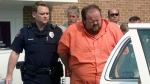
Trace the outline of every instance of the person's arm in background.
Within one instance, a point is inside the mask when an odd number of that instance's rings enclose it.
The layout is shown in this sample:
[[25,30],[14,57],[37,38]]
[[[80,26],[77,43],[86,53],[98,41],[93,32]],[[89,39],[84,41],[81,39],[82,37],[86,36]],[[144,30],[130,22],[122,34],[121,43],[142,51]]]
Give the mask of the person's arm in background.
[[19,57],[19,53],[17,53],[14,51],[12,51],[10,56],[9,59],[8,65],[7,74],[5,80],[5,84],[10,84],[10,83],[13,79],[13,71],[16,65],[17,61]]

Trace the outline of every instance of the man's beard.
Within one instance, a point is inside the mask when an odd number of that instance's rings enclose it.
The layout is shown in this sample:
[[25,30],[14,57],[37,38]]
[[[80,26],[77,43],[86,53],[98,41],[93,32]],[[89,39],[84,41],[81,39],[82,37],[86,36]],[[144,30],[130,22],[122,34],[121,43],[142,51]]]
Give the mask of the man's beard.
[[92,35],[97,35],[99,32],[101,28],[100,26],[97,26],[96,30],[94,27],[88,30],[86,29],[88,33],[90,33]]

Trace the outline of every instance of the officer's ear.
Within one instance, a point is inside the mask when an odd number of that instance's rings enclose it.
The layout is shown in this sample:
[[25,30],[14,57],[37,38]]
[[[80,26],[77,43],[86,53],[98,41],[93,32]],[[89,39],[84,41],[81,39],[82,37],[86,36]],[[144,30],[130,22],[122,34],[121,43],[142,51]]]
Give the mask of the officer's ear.
[[32,17],[35,18],[36,13],[34,12],[32,12]]

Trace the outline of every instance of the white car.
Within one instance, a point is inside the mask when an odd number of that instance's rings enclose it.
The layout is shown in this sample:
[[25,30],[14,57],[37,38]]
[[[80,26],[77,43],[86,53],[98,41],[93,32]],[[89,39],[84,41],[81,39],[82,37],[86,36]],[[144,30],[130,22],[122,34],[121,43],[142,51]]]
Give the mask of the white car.
[[148,23],[136,23],[138,24],[132,23],[130,23],[128,24],[129,28],[129,32],[126,33],[118,43],[115,47],[110,56],[106,64],[102,73],[101,79],[100,80],[100,84],[138,84],[138,79],[140,75],[141,83],[142,84],[149,84],[150,82],[150,24]]
[[[4,84],[4,80],[6,76],[7,72],[8,62],[10,54],[12,50],[8,48],[3,48],[1,49],[0,50],[0,84]],[[15,67],[13,74],[13,79],[12,84],[22,84],[21,76],[20,71],[20,69],[16,69]],[[25,52],[21,53],[20,54],[18,61],[23,61],[24,59],[24,53]]]
[[[7,72],[8,63],[10,54],[11,54],[12,50],[8,48],[0,48],[0,63],[1,61],[0,66],[0,84],[4,84],[4,80],[6,76]],[[12,84],[22,84],[23,83],[21,79],[21,76],[20,69],[16,69],[16,66],[13,73],[13,79]],[[70,84],[70,77],[67,77],[66,74],[64,64],[63,66],[64,71],[64,75],[65,76],[61,77],[61,82],[60,80],[61,84]],[[24,61],[24,53],[25,55],[24,50],[22,54],[21,52],[18,60],[18,62]]]

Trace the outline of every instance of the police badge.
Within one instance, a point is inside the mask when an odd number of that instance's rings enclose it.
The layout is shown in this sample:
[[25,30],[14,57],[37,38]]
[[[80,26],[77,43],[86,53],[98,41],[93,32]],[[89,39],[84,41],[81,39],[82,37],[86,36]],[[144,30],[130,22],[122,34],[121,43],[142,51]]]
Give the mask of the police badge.
[[54,33],[50,31],[49,34],[49,35],[52,39],[54,37]]

